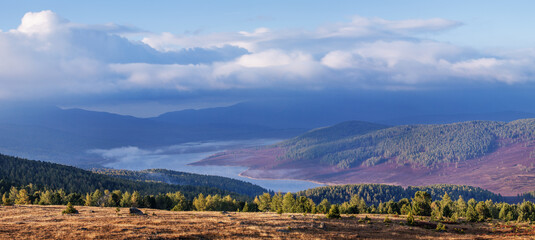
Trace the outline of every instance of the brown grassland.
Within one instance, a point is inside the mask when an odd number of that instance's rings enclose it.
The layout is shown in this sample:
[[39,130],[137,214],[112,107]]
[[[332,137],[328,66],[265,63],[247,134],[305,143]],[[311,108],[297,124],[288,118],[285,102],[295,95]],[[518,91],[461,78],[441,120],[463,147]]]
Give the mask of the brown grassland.
[[358,221],[366,215],[344,215],[342,219],[328,219],[323,215],[315,215],[263,213],[177,212],[148,209],[140,209],[146,214],[141,216],[131,216],[126,208],[121,208],[118,214],[115,208],[86,207],[76,206],[80,213],[73,215],[62,215],[61,212],[66,206],[0,206],[0,239],[535,239],[535,225],[524,223],[503,223],[497,222],[477,223],[445,224],[447,228],[445,232],[439,232],[435,230],[436,223],[426,221],[416,217],[418,226],[407,226],[405,216],[389,216],[391,223],[384,223],[385,215],[368,215],[372,221]]

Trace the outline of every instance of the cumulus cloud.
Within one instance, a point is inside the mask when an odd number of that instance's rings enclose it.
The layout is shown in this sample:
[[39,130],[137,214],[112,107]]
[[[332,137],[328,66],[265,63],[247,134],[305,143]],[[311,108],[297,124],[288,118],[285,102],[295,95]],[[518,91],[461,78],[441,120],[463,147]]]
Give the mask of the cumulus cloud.
[[[248,89],[310,89],[339,88],[347,89],[367,87],[390,89],[415,88],[424,87],[428,84],[447,84],[454,79],[463,79],[468,82],[501,82],[512,84],[534,80],[532,66],[535,62],[534,53],[527,51],[511,54],[480,52],[468,48],[422,38],[421,34],[448,30],[463,25],[458,22],[439,18],[425,19],[390,20],[375,18],[355,17],[348,22],[323,25],[312,31],[258,28],[250,32],[245,31],[202,35],[176,35],[169,33],[152,33],[132,27],[113,24],[91,25],[70,22],[51,11],[25,13],[17,29],[0,32],[0,98],[34,98],[65,94],[80,94],[85,95],[161,89],[179,92],[203,90]],[[127,35],[135,33],[144,36],[141,41],[129,39]]]

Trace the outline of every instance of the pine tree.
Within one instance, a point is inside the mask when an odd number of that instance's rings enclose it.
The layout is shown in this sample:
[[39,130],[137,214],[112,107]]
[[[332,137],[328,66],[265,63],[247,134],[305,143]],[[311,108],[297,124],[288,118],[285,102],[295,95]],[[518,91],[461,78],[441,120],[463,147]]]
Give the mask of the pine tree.
[[132,194],[131,199],[132,207],[140,207],[141,205],[142,200],[139,192],[138,191],[134,191]]
[[258,209],[261,211],[265,212],[270,211],[271,199],[271,195],[268,193],[263,193],[263,194],[256,198],[255,197],[255,202],[258,206]]
[[468,205],[466,213],[466,217],[467,221],[474,222],[476,222],[478,219],[478,215],[477,213],[471,205]]
[[2,205],[6,206],[10,206],[14,204],[13,203],[9,197],[8,198],[8,194],[7,192],[3,194],[2,197]]
[[85,206],[92,206],[94,205],[92,201],[91,195],[88,192],[85,197],[85,198],[84,202]]
[[450,197],[446,192],[443,196],[441,202],[440,200],[441,215],[447,218],[449,218],[452,216],[453,212],[453,202]]
[[317,207],[318,212],[324,214],[325,214],[330,210],[331,206],[330,202],[326,199],[323,199]]
[[491,217],[490,212],[488,208],[484,202],[483,201],[479,201],[481,202],[478,202],[475,208],[475,210],[478,216],[478,221],[482,222],[483,221],[488,218]]
[[17,188],[12,186],[10,189],[9,198],[11,203],[15,203],[18,197],[18,192],[19,192]]
[[28,193],[27,193],[26,189],[22,189],[18,192],[18,196],[16,202],[15,200],[15,204],[24,205],[29,204],[31,203],[29,197]]
[[464,200],[462,196],[459,196],[458,200],[456,201],[455,202],[455,212],[457,212],[459,216],[464,217],[466,214],[467,207],[467,203]]
[[120,202],[120,206],[123,207],[130,207],[132,206],[131,199],[131,195],[127,190],[123,195],[122,193],[122,197]]
[[249,208],[248,204],[246,201],[242,210],[242,212],[249,212],[250,211]]
[[96,189],[91,196],[91,201],[92,205],[90,206],[103,206],[104,202],[102,198],[103,196],[102,192],[98,189]]
[[337,219],[341,218],[339,207],[336,203],[335,205],[332,205],[329,211],[330,212],[326,214],[327,218],[339,218]]
[[41,194],[40,199],[38,204],[41,205],[51,205],[52,203],[52,192],[50,190],[46,190],[45,192]]
[[271,203],[270,207],[271,211],[278,212],[279,212],[279,208],[281,212],[282,211],[283,203],[283,197],[281,193],[280,192],[273,195],[273,197],[271,199]]
[[295,200],[292,193],[289,192],[285,194],[283,198],[283,211],[287,213],[289,213],[294,212]]
[[426,216],[430,216],[431,214],[431,195],[428,193],[423,191],[419,191],[415,193],[415,196],[412,201],[413,207],[413,211],[415,215]]
[[201,192],[193,201],[193,205],[195,209],[195,210],[200,211],[205,211],[207,207],[207,201],[203,194]]

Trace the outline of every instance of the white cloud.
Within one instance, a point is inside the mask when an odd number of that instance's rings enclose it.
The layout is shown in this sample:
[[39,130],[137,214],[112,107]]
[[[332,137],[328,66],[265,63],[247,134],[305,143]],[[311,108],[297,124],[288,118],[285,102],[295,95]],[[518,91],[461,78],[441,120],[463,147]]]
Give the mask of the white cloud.
[[321,63],[331,68],[336,69],[342,69],[351,68],[355,66],[357,64],[354,59],[352,53],[343,51],[336,50],[328,53],[321,59]]
[[56,14],[49,10],[45,11],[37,12],[29,12],[24,15],[19,26],[16,30],[18,32],[28,34],[30,35],[35,34],[49,34],[56,31],[68,22],[61,18]]
[[[430,83],[449,84],[450,79],[462,78],[470,82],[478,81],[514,83],[532,81],[534,74],[532,67],[535,62],[533,51],[516,51],[511,54],[480,52],[446,43],[419,38],[419,34],[446,30],[459,26],[459,22],[436,18],[430,19],[387,20],[379,18],[354,17],[350,22],[325,25],[313,31],[258,28],[252,32],[216,33],[205,35],[174,35],[170,33],[152,34],[135,28],[113,24],[89,25],[69,22],[50,11],[24,14],[19,28],[0,33],[0,98],[37,98],[65,94],[120,93],[124,91],[138,91],[158,89],[185,91],[229,89],[292,89],[353,88],[368,87],[390,89],[420,88]],[[128,33],[136,33],[145,36],[141,42],[127,39]]]

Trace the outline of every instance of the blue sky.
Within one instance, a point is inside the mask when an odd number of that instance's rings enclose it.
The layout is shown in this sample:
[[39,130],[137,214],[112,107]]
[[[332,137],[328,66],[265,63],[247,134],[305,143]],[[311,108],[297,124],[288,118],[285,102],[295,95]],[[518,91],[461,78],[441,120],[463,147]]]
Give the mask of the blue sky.
[[[148,115],[179,108],[196,108],[230,104],[250,99],[294,92],[325,93],[339,91],[424,91],[442,89],[470,89],[484,86],[493,89],[534,85],[535,37],[532,25],[535,20],[534,1],[162,1],[8,1],[0,5],[0,99],[4,101],[47,101],[60,106],[76,106],[114,111],[110,106],[119,106],[134,115]],[[150,113],[135,107],[155,110]]]
[[34,11],[51,10],[74,22],[93,24],[113,23],[134,26],[153,32],[169,32],[178,34],[188,32],[251,31],[259,27],[279,29],[286,28],[313,29],[322,24],[346,21],[354,15],[369,17],[379,17],[392,20],[398,20],[416,18],[443,18],[463,22],[463,26],[445,34],[433,35],[428,37],[476,47],[532,47],[535,43],[535,32],[531,30],[535,17],[532,11],[535,7],[535,2],[527,0],[499,1],[495,0],[449,1],[401,1],[397,0],[369,1],[348,0],[330,1],[308,1],[304,0],[286,1],[208,1],[204,0],[194,1],[107,1],[103,0],[91,1],[3,1],[0,10],[0,29],[6,30],[16,28],[20,23],[20,18],[27,12]]

